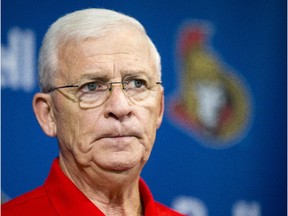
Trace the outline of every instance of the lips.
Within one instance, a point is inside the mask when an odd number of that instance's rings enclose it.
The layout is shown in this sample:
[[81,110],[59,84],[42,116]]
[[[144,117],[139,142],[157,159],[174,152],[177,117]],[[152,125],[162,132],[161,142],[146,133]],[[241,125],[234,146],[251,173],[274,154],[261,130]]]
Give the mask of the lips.
[[135,137],[139,139],[142,137],[142,133],[140,132],[141,130],[136,128],[135,124],[134,126],[128,125],[130,126],[120,125],[114,125],[110,128],[107,128],[105,131],[104,128],[100,129],[104,131],[100,134],[98,138],[100,139],[107,138],[120,138],[131,137]]
[[[134,138],[141,139],[141,133],[135,130],[135,129],[131,131],[132,130],[127,130],[123,129],[120,131],[121,130],[115,129],[111,129],[109,132],[103,133],[98,137],[98,140],[103,139],[110,139],[121,140],[125,140],[129,138]],[[124,132],[120,132],[122,131],[126,131]]]
[[138,137],[134,135],[103,135],[105,136],[101,136],[98,140],[105,140],[108,142],[125,143],[128,143],[134,139],[138,139]]

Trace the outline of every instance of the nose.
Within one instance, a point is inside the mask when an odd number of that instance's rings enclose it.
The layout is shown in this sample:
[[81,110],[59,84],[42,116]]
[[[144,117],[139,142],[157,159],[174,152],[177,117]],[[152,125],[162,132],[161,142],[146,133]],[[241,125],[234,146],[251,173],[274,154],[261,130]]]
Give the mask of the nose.
[[113,118],[118,120],[122,120],[132,115],[131,103],[129,99],[126,95],[123,89],[122,83],[118,83],[113,85],[112,89],[110,91],[110,95],[104,104],[104,114],[105,118]]

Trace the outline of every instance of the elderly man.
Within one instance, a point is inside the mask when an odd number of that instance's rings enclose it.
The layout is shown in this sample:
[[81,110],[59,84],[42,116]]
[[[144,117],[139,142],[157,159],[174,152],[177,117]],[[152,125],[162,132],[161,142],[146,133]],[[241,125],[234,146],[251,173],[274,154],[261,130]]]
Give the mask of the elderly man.
[[49,29],[45,36],[39,58],[39,71],[40,85],[42,92],[35,95],[33,101],[34,112],[42,129],[48,136],[57,137],[59,145],[59,157],[54,161],[49,175],[42,186],[7,203],[2,206],[2,215],[27,215],[31,216],[60,215],[78,216],[95,215],[142,215],[151,216],[156,215],[175,216],[180,214],[159,203],[154,201],[148,187],[140,177],[141,172],[150,155],[155,140],[156,132],[162,121],[164,102],[163,88],[161,84],[161,68],[159,55],[154,45],[139,22],[132,18],[113,11],[102,9],[86,9],[69,14],[57,20]]

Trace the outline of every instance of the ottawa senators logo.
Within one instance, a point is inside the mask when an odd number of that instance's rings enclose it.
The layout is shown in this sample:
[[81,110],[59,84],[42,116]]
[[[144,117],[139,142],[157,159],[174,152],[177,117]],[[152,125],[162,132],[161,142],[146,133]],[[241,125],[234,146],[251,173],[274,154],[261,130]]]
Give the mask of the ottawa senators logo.
[[247,127],[251,111],[251,103],[247,91],[247,87],[242,80],[219,56],[214,50],[209,43],[213,30],[212,25],[206,22],[193,22],[183,26],[180,30],[176,47],[177,67],[179,82],[177,91],[168,101],[168,111],[169,117],[172,121],[202,142],[214,147],[224,147],[233,143],[240,138]]

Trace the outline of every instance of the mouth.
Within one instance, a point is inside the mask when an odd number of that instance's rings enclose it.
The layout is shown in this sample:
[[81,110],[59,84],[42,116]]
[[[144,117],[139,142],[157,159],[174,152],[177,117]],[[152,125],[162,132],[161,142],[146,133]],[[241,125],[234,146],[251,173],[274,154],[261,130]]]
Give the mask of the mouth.
[[125,125],[119,126],[121,125],[113,125],[112,123],[111,127],[103,129],[102,133],[97,136],[93,143],[98,141],[106,143],[108,146],[111,145],[119,145],[126,146],[132,143],[138,142],[143,139],[143,134],[142,129],[138,127],[135,124],[132,128],[130,124],[129,127],[125,127]]
[[120,142],[126,142],[131,141],[131,140],[136,138],[137,140],[138,138],[138,137],[134,135],[104,135],[106,136],[102,136],[97,140],[108,140]]
[[113,139],[117,140],[133,138],[140,139],[141,137],[140,133],[135,131],[121,132],[120,132],[117,130],[111,130],[111,132],[105,133],[104,133],[98,138],[101,139]]

